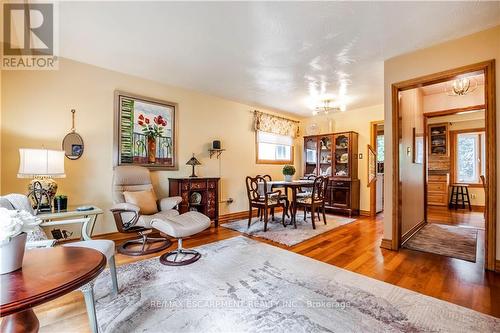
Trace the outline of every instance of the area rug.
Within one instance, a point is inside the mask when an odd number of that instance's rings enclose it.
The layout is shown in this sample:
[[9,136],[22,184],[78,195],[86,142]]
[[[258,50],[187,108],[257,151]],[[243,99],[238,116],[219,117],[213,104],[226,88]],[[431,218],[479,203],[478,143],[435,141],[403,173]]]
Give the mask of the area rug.
[[469,227],[461,227],[439,224],[432,223],[426,225],[407,241],[403,247],[409,249],[432,253],[474,262],[476,261],[477,229]]
[[120,293],[114,298],[110,297],[111,285],[108,269],[95,281],[96,308],[100,332],[330,332],[498,332],[500,319],[376,280],[267,244],[240,236],[196,248],[202,255],[200,260],[188,266],[176,267],[161,265],[157,257],[117,267]]
[[[281,217],[276,216],[276,221],[268,221],[268,230],[264,233],[264,223],[257,218],[253,218],[249,229],[248,226],[248,219],[245,219],[227,223],[221,224],[222,227],[228,228],[249,235],[270,240],[288,246],[292,246],[323,233],[327,232],[340,226],[354,222],[354,219],[331,215],[326,215],[327,219],[327,224],[325,225],[322,219],[319,221],[315,219],[316,229],[313,230],[310,215],[305,222],[303,219],[303,215],[299,213],[297,216],[297,229],[292,225],[287,225],[286,229],[281,222]],[[289,218],[286,218],[286,225],[291,223]]]

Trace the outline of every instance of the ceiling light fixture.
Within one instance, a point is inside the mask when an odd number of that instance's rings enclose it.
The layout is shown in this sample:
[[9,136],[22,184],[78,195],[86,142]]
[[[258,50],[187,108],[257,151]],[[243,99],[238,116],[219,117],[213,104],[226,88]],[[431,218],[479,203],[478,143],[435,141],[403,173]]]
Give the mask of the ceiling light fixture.
[[463,96],[467,94],[476,90],[478,84],[476,79],[472,78],[473,79],[465,78],[462,78],[452,81],[452,83],[447,85],[446,90],[449,96]]
[[331,104],[332,100],[330,99],[324,99],[326,100],[322,100],[321,105],[319,105],[315,107],[315,111],[313,111],[313,114],[316,115],[321,113],[328,114],[329,112],[344,111],[345,111],[345,106],[332,106]]

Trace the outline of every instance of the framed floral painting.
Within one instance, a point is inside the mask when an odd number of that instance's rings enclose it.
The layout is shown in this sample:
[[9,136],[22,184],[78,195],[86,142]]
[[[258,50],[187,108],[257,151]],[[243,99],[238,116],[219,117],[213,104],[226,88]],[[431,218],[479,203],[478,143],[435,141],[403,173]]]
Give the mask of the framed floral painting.
[[177,160],[176,156],[177,150],[177,127],[176,122],[178,105],[174,103],[118,91],[115,94],[115,136],[114,145],[115,165],[138,165],[159,170],[177,170]]

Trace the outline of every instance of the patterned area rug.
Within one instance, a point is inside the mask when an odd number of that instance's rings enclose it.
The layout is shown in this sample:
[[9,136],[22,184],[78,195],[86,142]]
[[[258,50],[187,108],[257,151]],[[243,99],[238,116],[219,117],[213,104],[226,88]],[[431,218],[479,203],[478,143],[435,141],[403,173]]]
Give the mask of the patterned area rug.
[[191,265],[181,267],[163,266],[156,257],[118,267],[119,295],[113,300],[110,296],[111,286],[108,269],[97,278],[95,287],[97,316],[101,332],[330,332],[497,332],[500,325],[499,319],[338,268],[274,246],[241,236],[198,247],[203,256],[199,261]]
[[410,249],[442,255],[474,262],[476,261],[477,229],[468,227],[459,227],[447,225],[431,223],[426,225],[406,242],[403,247]]
[[[282,244],[289,246],[293,246],[306,240],[341,226],[354,222],[356,219],[341,217],[343,216],[326,215],[327,219],[327,224],[325,225],[321,217],[321,221],[315,220],[316,229],[313,230],[310,215],[304,222],[302,213],[297,213],[297,229],[292,225],[283,226],[281,222],[281,217],[276,216],[276,221],[268,221],[268,230],[264,233],[264,223],[256,218],[253,218],[250,228],[248,228],[248,219],[240,220],[228,223],[221,224],[221,226],[227,228],[238,231],[242,233],[257,237],[264,238]],[[286,224],[291,223],[290,219],[286,217]]]

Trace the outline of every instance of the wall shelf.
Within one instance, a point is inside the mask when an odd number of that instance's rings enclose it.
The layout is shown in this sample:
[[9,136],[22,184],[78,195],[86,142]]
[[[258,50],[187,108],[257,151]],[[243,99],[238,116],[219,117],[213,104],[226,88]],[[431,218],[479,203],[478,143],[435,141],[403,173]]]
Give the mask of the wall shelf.
[[211,160],[212,156],[216,155],[216,157],[218,160],[221,155],[223,151],[224,153],[225,149],[210,149],[208,150],[209,152],[209,156]]

